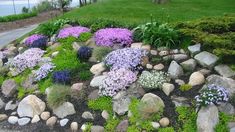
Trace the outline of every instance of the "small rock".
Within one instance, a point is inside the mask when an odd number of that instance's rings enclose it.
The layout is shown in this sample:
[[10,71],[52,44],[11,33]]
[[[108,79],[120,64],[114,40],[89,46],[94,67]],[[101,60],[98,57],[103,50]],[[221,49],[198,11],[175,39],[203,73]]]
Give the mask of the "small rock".
[[10,101],[6,104],[5,109],[6,110],[15,110],[17,108],[18,104],[17,102],[15,103],[12,102],[14,101]]
[[96,125],[97,126],[92,126],[91,128],[91,132],[104,132],[104,127]]
[[145,56],[141,58],[141,64],[142,66],[146,66],[149,62],[149,57]]
[[173,59],[178,62],[179,61],[187,59],[189,57],[185,54],[175,54],[174,56],[173,54]]
[[104,119],[107,120],[109,117],[109,113],[105,110],[103,110],[101,114]]
[[165,127],[169,125],[170,123],[169,119],[166,117],[165,117],[161,119],[160,120],[159,122],[162,127]]
[[124,120],[122,121],[118,124],[116,128],[116,132],[126,132],[129,124],[128,121],[129,120]]
[[164,83],[162,86],[162,89],[164,93],[165,93],[168,97],[173,90],[174,90],[175,86],[172,84],[168,83]]
[[132,43],[131,46],[131,48],[141,48],[143,44],[144,43]]
[[196,72],[192,73],[189,79],[189,83],[187,83],[193,86],[200,85],[204,83],[205,82],[205,78],[204,75],[199,72]]
[[191,54],[194,55],[200,52],[201,50],[201,44],[198,44],[190,46],[189,45],[188,49]]
[[148,69],[152,69],[154,67],[150,64],[147,64],[146,67]]
[[209,75],[211,72],[210,70],[206,69],[202,69],[198,71],[200,72],[205,76]]
[[106,70],[105,64],[102,62],[97,64],[96,64],[91,67],[90,72],[96,75],[100,75],[102,72]]
[[168,69],[168,73],[169,73],[171,78],[176,79],[177,79],[184,74],[182,67],[175,61],[172,61],[170,64],[169,68]]
[[127,117],[128,115],[129,118],[133,116],[131,115],[133,115],[131,111],[129,109]]
[[175,82],[176,83],[181,86],[182,85],[186,83],[184,81],[180,79],[176,79]]
[[150,51],[151,55],[157,55],[159,53],[155,50],[152,50]]
[[76,113],[75,108],[74,110],[74,105],[73,104],[69,102],[66,102],[64,103],[58,107],[53,109],[53,113],[60,118],[63,118],[69,115],[72,115]]
[[99,96],[98,92],[99,94],[99,90],[97,89],[95,90],[93,90],[88,96],[89,101],[90,100],[94,100],[98,98]]
[[77,132],[78,128],[78,123],[76,122],[72,122],[70,126],[72,132]]
[[213,67],[217,62],[219,59],[218,57],[213,54],[212,54],[208,52],[204,51],[198,54],[194,57],[199,63],[201,65],[204,67],[211,68],[209,69],[213,68]]
[[229,115],[234,115],[235,114],[235,110],[233,106],[229,103],[221,103],[218,107],[219,111]]
[[100,75],[102,76],[97,76],[92,79],[90,83],[90,86],[93,87],[99,87],[102,83],[102,81],[108,76],[106,75]]
[[60,120],[60,126],[62,126],[62,127],[66,125],[68,123],[69,119],[64,119]]
[[142,45],[141,48],[142,49],[149,51],[151,50],[151,46],[149,45]]
[[113,111],[117,113],[119,115],[123,115],[128,111],[129,105],[131,101],[129,97],[128,97],[126,92],[124,91],[122,91],[120,92],[113,97]]
[[172,54],[178,54],[179,52],[179,50],[178,49],[174,49],[169,52]]
[[92,114],[93,113],[91,113],[87,111],[82,114],[82,118],[87,119],[95,120],[94,119],[94,118]]
[[23,53],[24,48],[23,47],[19,47],[18,50],[19,53]]
[[51,117],[46,121],[46,125],[52,127],[56,124],[57,118],[58,117],[53,116]]
[[222,76],[225,77],[231,78],[235,78],[235,73],[229,66],[221,64],[222,65],[219,65],[215,66],[214,70]]
[[175,105],[176,107],[183,106],[189,107],[190,106],[190,102],[187,98],[183,97],[173,96],[171,96],[172,101]]
[[11,124],[16,124],[18,121],[18,117],[14,116],[10,116],[8,119],[8,122]]
[[50,112],[42,112],[42,114],[40,116],[42,120],[48,120],[50,116]]
[[0,109],[4,108],[5,104],[0,97]]
[[196,67],[197,63],[196,60],[192,59],[190,59],[181,63],[180,64],[184,70],[189,71],[194,71]]
[[72,92],[75,93],[81,93],[82,89],[83,89],[83,85],[85,84],[82,83],[76,83],[72,85],[71,88]]
[[57,52],[53,52],[51,55],[52,58],[55,58],[59,53],[59,51],[55,51]]
[[40,119],[38,115],[36,115],[32,118],[31,123],[36,123],[40,121]]
[[30,122],[30,118],[24,117],[26,118],[22,118],[18,119],[18,124],[21,126],[23,126],[29,123]]
[[7,79],[9,80],[5,80],[2,84],[2,85],[1,89],[3,94],[7,97],[11,97],[16,91],[18,87],[16,82],[12,79]]
[[159,54],[161,56],[165,56],[169,54],[169,51],[160,51]]
[[160,63],[160,64],[155,65],[153,68],[155,70],[163,70],[164,69],[164,65]]
[[153,128],[158,129],[160,126],[161,125],[157,122],[151,122]]
[[128,96],[130,97],[134,97],[138,98],[142,97],[145,93],[145,91],[142,86],[138,83],[133,83],[127,90]]
[[6,120],[8,117],[6,114],[0,114],[0,122]]
[[87,124],[83,124],[80,129],[83,131],[85,131],[87,129],[88,125]]
[[179,52],[179,53],[184,54],[186,53],[184,49],[180,49]]

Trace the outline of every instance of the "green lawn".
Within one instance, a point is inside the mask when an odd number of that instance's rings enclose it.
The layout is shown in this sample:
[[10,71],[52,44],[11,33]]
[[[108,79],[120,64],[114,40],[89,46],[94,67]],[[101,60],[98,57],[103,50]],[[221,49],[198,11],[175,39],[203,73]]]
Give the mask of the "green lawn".
[[98,18],[102,18],[116,20],[129,23],[129,22],[133,23],[143,23],[149,21],[152,13],[153,18],[162,21],[168,22],[183,21],[190,20],[203,17],[212,16],[220,16],[226,14],[230,14],[235,13],[235,0],[171,0],[171,2],[167,4],[161,5],[154,4],[149,0],[100,0],[100,2],[83,7],[79,9],[75,9],[69,12],[64,14],[65,15],[61,17],[66,17],[72,19],[95,20]]

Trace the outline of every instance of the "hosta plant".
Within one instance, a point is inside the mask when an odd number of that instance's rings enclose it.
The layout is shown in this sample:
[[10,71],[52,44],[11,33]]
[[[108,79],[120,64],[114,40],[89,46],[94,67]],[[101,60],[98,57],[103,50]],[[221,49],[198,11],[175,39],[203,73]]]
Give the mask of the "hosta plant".
[[139,64],[141,64],[142,57],[146,56],[147,54],[148,53],[144,50],[139,49],[135,48],[123,48],[125,49],[120,49],[113,51],[106,56],[105,60],[104,60],[106,65],[111,67],[111,69],[118,69],[123,68],[132,70],[136,68]]
[[79,38],[80,34],[87,32],[90,32],[90,29],[85,27],[77,26],[75,27],[68,27],[60,30],[58,36],[56,37],[61,38],[65,38],[71,36],[78,38]]
[[149,89],[158,89],[160,88],[161,90],[163,83],[169,82],[170,80],[170,79],[167,73],[160,71],[155,71],[155,70],[151,72],[147,71],[143,71],[141,75],[138,80],[138,83],[144,87],[144,88]]
[[209,105],[214,104],[216,105],[221,103],[223,102],[227,102],[229,99],[229,94],[228,90],[221,86],[215,85],[216,84],[211,84],[209,85],[205,88],[202,90],[201,90],[200,94],[195,97],[197,105],[197,106],[202,107],[200,106],[205,106]]
[[83,46],[79,48],[78,53],[77,55],[80,60],[87,61],[92,55],[92,48],[85,46]]
[[105,96],[111,96],[111,97],[117,94],[117,92],[122,91],[120,90],[125,90],[127,86],[131,85],[132,83],[136,81],[137,77],[136,73],[132,72],[132,71],[121,68],[122,69],[114,70],[113,70],[109,72],[107,77],[102,81],[102,83],[99,88],[99,94]]
[[96,32],[94,37],[97,45],[102,46],[106,46],[111,47],[115,45],[116,44],[121,44],[123,46],[130,46],[132,42],[132,32],[130,30],[122,28],[104,28],[106,29],[101,29]]

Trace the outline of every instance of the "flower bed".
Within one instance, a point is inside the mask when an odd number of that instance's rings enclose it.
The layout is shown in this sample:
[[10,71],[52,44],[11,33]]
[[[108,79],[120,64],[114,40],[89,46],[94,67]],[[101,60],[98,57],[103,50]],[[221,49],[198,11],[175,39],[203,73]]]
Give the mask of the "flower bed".
[[[38,34],[36,34],[29,36],[25,41],[25,45],[30,47],[32,45],[37,41],[46,40],[46,37],[42,35]],[[45,46],[47,41],[43,41],[43,44],[45,44]]]
[[90,29],[85,27],[77,26],[75,27],[68,27],[60,30],[58,36],[56,37],[61,38],[65,38],[71,36],[79,38],[77,37],[79,37],[81,33],[90,32]]
[[110,47],[115,45],[113,44],[119,44],[119,43],[123,46],[130,46],[132,42],[132,32],[130,30],[122,28],[105,28],[107,29],[102,29],[97,31],[95,34],[95,41],[97,45],[101,46],[105,46]]

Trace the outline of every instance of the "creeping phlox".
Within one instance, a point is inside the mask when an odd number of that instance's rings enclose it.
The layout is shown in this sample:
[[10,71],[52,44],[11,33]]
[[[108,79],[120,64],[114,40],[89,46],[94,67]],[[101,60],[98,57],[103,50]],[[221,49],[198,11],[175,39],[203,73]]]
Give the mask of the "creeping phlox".
[[133,40],[132,39],[132,32],[130,30],[122,28],[104,28],[106,29],[101,29],[96,32],[94,37],[95,39],[96,44],[100,46],[106,46],[111,47],[115,45],[113,44],[121,44],[123,46],[130,46]]
[[86,32],[90,32],[90,29],[85,27],[77,26],[75,27],[70,27],[64,28],[60,30],[58,36],[56,37],[61,38],[65,38],[71,36],[78,38],[80,35],[81,34]]
[[195,97],[197,105],[198,106],[205,106],[209,105],[214,104],[216,105],[221,103],[223,102],[227,102],[229,99],[229,94],[228,90],[223,87],[215,85],[216,84],[210,84],[212,85],[208,85],[207,88],[203,89],[200,93],[200,94]]
[[34,81],[39,81],[47,77],[48,74],[54,70],[52,69],[56,67],[55,66],[53,63],[49,62],[44,64],[39,68],[39,69],[33,72],[34,77]]
[[38,47],[42,47],[46,46],[47,42],[47,37],[39,34],[34,34],[30,36],[25,40],[25,45],[29,47],[36,47],[34,48]]

